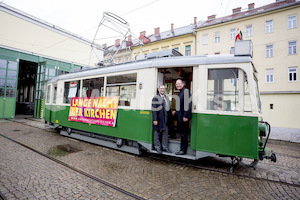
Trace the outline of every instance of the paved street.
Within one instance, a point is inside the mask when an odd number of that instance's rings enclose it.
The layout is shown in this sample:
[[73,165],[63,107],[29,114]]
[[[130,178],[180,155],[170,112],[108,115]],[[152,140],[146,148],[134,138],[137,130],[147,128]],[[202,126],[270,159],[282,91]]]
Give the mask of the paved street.
[[[44,153],[52,156],[61,161],[116,186],[146,199],[300,199],[300,144],[271,141],[269,147],[277,153],[278,163],[273,163],[266,161],[260,162],[256,171],[245,166],[240,166],[233,172],[237,175],[195,168],[168,161],[168,158],[161,156],[164,160],[152,158],[148,156],[137,156],[63,137],[50,129],[46,129],[44,124],[36,120],[16,119],[18,123],[4,120],[0,121],[0,133]],[[0,136],[0,192],[8,199],[129,199],[131,198],[121,193],[46,158],[20,145]],[[227,172],[229,165],[226,159],[203,159],[192,163],[200,166]],[[55,148],[59,145],[69,146],[77,151],[63,155],[56,154]],[[254,179],[255,177],[267,179]],[[250,159],[244,162],[249,163]]]

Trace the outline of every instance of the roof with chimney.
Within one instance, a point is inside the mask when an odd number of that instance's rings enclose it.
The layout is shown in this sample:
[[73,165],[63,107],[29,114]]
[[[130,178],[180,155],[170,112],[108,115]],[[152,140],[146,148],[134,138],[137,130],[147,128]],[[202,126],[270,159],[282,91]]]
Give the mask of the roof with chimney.
[[[246,11],[242,11],[241,7],[236,8],[231,10],[233,14],[222,17],[216,18],[216,15],[207,16],[209,18],[205,21],[194,22],[194,24],[189,25],[174,29],[173,28],[173,23],[171,26],[171,30],[165,31],[160,33],[159,28],[155,28],[155,33],[148,36],[146,36],[146,31],[140,32],[139,40],[143,39],[142,40],[144,44],[155,42],[179,36],[193,33],[195,30],[214,25],[239,19],[267,12],[291,6],[298,4],[300,4],[300,0],[276,0],[276,2],[263,6],[254,9],[254,3],[248,4],[248,8]],[[120,49],[132,46],[139,46],[140,44],[137,39],[133,40],[132,39],[132,43],[125,45]],[[112,46],[108,48],[111,50],[116,48]]]
[[276,0],[276,2],[260,7],[256,8],[254,8],[254,3],[248,4],[248,10],[241,12],[241,7],[236,8],[231,10],[234,12],[230,15],[218,18],[215,18],[215,15],[208,16],[208,18],[205,22],[197,23],[197,28],[201,28],[217,24],[235,20],[238,19],[255,15],[279,9],[286,7],[292,6],[300,3],[300,1],[298,0]]

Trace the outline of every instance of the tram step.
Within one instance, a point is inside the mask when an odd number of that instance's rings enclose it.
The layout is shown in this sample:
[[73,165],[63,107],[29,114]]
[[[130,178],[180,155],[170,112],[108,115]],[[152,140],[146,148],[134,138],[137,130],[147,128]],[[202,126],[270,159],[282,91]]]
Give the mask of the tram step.
[[[187,154],[181,155],[176,155],[175,152],[170,153],[166,152],[163,151],[162,154],[163,155],[171,156],[176,157],[189,159],[194,160],[196,160],[196,156],[191,155]],[[154,153],[157,154],[157,151],[153,150],[150,150],[150,153]]]

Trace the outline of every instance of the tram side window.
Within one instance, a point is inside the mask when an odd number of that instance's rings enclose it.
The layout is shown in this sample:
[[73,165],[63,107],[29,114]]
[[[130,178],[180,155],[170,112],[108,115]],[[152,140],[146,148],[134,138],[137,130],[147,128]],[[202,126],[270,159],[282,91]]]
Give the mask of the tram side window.
[[247,112],[251,112],[252,110],[250,98],[250,91],[248,82],[246,74],[245,77],[244,92],[244,111]]
[[238,106],[238,80],[237,82],[238,70],[236,69],[209,69],[208,72],[208,88],[207,93],[208,91],[207,98],[208,102],[207,104],[208,108],[206,109],[211,110],[235,111],[237,111],[236,110]]
[[49,85],[47,86],[46,99],[46,103],[50,103],[50,97],[51,85]]
[[230,69],[208,69],[208,76],[207,105],[207,109],[210,110],[235,111],[236,112],[251,112],[250,92],[246,73],[243,70],[234,68]]
[[119,96],[119,105],[122,106],[135,106],[136,104],[136,82],[137,74],[135,73],[133,74],[129,74],[114,76],[107,77],[106,97],[107,96]]
[[53,104],[56,104],[57,94],[57,84],[55,84],[54,87],[54,91],[53,100]]
[[83,80],[83,90],[82,97],[99,97],[104,96],[104,77],[100,77],[100,78],[89,79]]
[[64,94],[63,103],[68,103],[68,105],[71,101],[71,98],[74,97],[79,97],[80,93],[80,80],[78,80],[76,81],[65,82],[64,85]]

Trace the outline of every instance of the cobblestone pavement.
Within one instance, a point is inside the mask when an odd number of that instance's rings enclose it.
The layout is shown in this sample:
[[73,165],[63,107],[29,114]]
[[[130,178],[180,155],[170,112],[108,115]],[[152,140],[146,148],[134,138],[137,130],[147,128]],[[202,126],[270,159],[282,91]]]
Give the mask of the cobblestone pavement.
[[[268,146],[277,153],[277,163],[272,163],[268,161],[259,162],[257,171],[242,165],[235,169],[236,174],[269,179],[264,180],[194,168],[168,161],[167,157],[159,157],[167,161],[153,159],[146,156],[137,156],[98,146],[61,136],[56,132],[45,130],[46,126],[40,122],[21,119],[15,119],[31,126],[19,123],[6,121],[0,123],[0,133],[23,143],[44,153],[49,153],[51,148],[61,145],[70,145],[80,151],[61,156],[55,156],[57,159],[130,192],[147,199],[300,199],[300,144],[273,141]],[[74,172],[31,151],[0,137],[0,190],[8,199],[20,197],[37,199],[41,198],[48,199],[60,197],[72,198],[76,195],[80,195],[82,199],[90,199],[93,194],[95,198],[104,199],[123,199],[122,194],[117,193],[90,179]],[[224,159],[214,159],[210,158],[199,160],[193,164],[223,171],[228,171],[228,162]],[[245,160],[246,163],[251,161]]]

